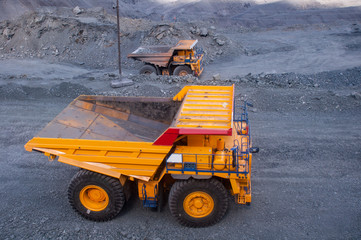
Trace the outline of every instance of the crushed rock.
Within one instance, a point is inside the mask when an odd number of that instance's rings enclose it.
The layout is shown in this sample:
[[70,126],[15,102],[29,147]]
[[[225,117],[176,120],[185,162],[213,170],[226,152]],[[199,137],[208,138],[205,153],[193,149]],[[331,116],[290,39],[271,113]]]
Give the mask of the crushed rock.
[[76,98],[80,95],[91,95],[95,94],[94,91],[91,90],[82,85],[74,83],[67,82],[63,82],[57,85],[56,85],[49,90],[50,95],[58,97]]
[[299,74],[291,72],[290,73],[270,74],[260,73],[262,74],[252,74],[250,73],[244,76],[237,76],[231,79],[232,82],[238,83],[249,84],[257,86],[269,86],[283,88],[319,88],[338,89],[357,88],[361,88],[361,83],[359,78],[361,75],[361,66],[356,68],[348,69],[341,72],[339,71],[326,71],[318,73],[312,74]]
[[[76,8],[65,8],[52,12],[38,11],[40,12],[27,13],[17,19],[0,22],[0,33],[4,41],[0,41],[1,58],[37,58],[57,62],[64,62],[75,64],[82,62],[86,67],[100,69],[108,68],[117,69],[116,53],[117,49],[117,36],[116,17],[101,8],[91,9]],[[127,54],[141,46],[158,45],[167,45],[174,46],[180,39],[199,39],[196,47],[203,50],[205,54],[203,61],[205,65],[222,57],[230,57],[245,53],[243,47],[236,43],[229,41],[227,37],[217,34],[214,26],[208,27],[202,22],[187,23],[175,22],[154,22],[144,19],[135,19],[120,17],[121,50],[122,54],[122,67],[133,69],[139,69],[139,62],[126,58]],[[26,38],[26,44],[23,43]]]
[[55,97],[75,98],[81,95],[94,95],[95,92],[79,84],[67,82],[62,82],[62,83],[55,85],[49,89],[40,87],[30,87],[15,83],[11,83],[0,85],[0,100],[11,99],[19,99],[19,100],[40,98]]
[[128,77],[135,82],[139,83],[144,82],[157,82],[165,84],[184,83],[198,83],[199,81],[198,77],[196,77],[192,75],[181,76],[177,76],[159,75],[152,74],[148,75],[133,75]]
[[7,83],[9,84],[1,85],[0,88],[0,99],[2,100],[11,99],[15,99],[22,100],[32,98],[46,97],[50,96],[49,92],[46,89],[38,87],[29,87],[14,83]]
[[[117,69],[116,52],[117,52],[116,19],[113,15],[106,13],[104,9],[83,9],[76,7],[72,9],[63,9],[62,13],[37,12],[26,14],[17,19],[0,22],[0,31],[5,41],[0,41],[0,48],[2,48],[2,58],[38,58],[58,62],[66,62],[74,64],[82,62],[85,66],[98,69],[107,68]],[[229,55],[236,54],[234,49],[238,49],[242,52],[242,48],[228,41],[226,37],[219,35],[214,39],[215,27],[208,29],[206,27],[176,22],[170,23],[162,23],[141,19],[120,18],[120,26],[122,61],[122,65],[127,68],[139,68],[139,63],[125,56],[140,46],[159,45],[168,45],[173,46],[181,39],[198,39],[199,42],[196,47],[203,49],[205,53],[204,64],[214,61],[221,55]],[[23,43],[26,38],[26,44]]]

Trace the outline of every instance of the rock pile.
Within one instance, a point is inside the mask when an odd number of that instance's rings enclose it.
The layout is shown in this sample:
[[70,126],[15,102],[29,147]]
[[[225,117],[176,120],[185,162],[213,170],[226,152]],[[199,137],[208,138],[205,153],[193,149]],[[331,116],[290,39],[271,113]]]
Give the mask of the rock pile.
[[129,77],[132,80],[137,83],[148,82],[157,82],[165,84],[169,84],[186,83],[190,83],[195,84],[199,83],[199,79],[196,77],[192,75],[180,76],[173,76],[161,75],[151,74],[149,75],[133,75]]
[[[56,12],[41,12],[26,14],[15,20],[0,22],[0,59],[11,58],[37,58],[44,59],[54,62],[65,62],[98,69],[110,68],[117,69],[117,38],[116,17],[106,13],[103,8],[89,9],[83,9],[78,6],[72,9],[65,8]],[[179,22],[152,22],[148,20],[138,19],[121,18],[120,34],[121,38],[122,63],[125,68],[139,68],[139,64],[130,59],[126,59],[126,55],[142,45],[173,45],[183,39],[199,39],[198,47],[205,51],[204,65],[219,58],[235,54],[235,49],[240,49],[224,36],[217,34],[214,26],[206,27],[201,24],[186,24]]]

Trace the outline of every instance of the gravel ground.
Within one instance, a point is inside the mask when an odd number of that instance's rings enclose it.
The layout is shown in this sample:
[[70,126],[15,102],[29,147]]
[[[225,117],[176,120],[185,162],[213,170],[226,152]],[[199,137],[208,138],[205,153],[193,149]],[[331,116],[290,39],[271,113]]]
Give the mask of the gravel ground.
[[[110,87],[111,81],[118,79],[116,68],[116,27],[110,1],[62,0],[51,6],[37,0],[31,4],[21,0],[12,1],[0,0],[0,19],[30,10],[38,10],[14,19],[0,22],[0,194],[0,239],[145,239],[149,240],[170,239],[361,239],[361,124],[361,14],[359,1],[318,0],[280,2],[259,0],[251,1],[235,0],[213,1],[163,1],[121,0],[121,34],[123,58],[123,74],[133,80],[133,85],[114,89]],[[43,154],[25,152],[24,145],[76,97],[81,94],[170,97],[175,95],[184,85],[236,85],[235,97],[237,107],[246,99],[255,105],[250,109],[253,143],[262,150],[253,156],[252,185],[253,194],[251,206],[239,206],[232,202],[224,219],[214,226],[198,229],[181,227],[171,216],[168,205],[159,213],[143,208],[135,192],[118,217],[109,222],[97,223],[86,220],[77,215],[68,204],[67,187],[77,168],[57,162],[49,162]],[[141,45],[173,44],[180,39],[199,39],[199,46],[206,51],[205,70],[201,77],[140,76],[136,74],[142,64],[126,59],[126,55]],[[84,9],[100,5],[105,8]],[[77,3],[81,8],[73,9]]]
[[[279,105],[279,109],[271,108],[261,104],[250,112],[254,145],[261,148],[260,154],[255,155],[253,167],[253,201],[250,207],[231,204],[227,214],[221,222],[211,227],[200,229],[190,229],[179,226],[171,216],[167,205],[160,214],[143,208],[137,197],[132,197],[118,217],[110,222],[96,223],[82,219],[72,210],[67,201],[67,187],[72,176],[77,172],[76,168],[56,162],[48,162],[45,156],[39,154],[25,152],[23,145],[66,106],[73,98],[56,97],[21,100],[2,100],[0,105],[1,117],[1,165],[0,174],[2,184],[0,189],[3,194],[0,207],[2,218],[0,225],[0,239],[22,238],[33,239],[79,239],[88,238],[109,239],[289,239],[307,238],[312,239],[357,239],[361,237],[360,224],[361,172],[361,127],[358,123],[361,116],[360,106],[344,111],[315,111],[311,109],[302,109],[302,103],[292,104],[293,109],[288,109],[282,98],[290,94],[287,89],[278,89],[275,95],[264,94],[266,102],[272,98],[273,103]],[[237,93],[240,98],[247,94],[255,101],[260,93],[275,92],[273,88],[264,91],[258,88],[244,88],[237,85]],[[298,90],[302,95],[309,90]]]

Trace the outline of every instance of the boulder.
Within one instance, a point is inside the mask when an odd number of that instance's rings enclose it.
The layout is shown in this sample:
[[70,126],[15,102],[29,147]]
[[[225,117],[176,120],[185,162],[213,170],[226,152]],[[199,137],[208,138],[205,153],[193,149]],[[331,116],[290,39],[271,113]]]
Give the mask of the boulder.
[[129,86],[133,85],[134,83],[133,81],[127,78],[122,78],[119,80],[115,80],[111,81],[111,87],[114,88],[118,88],[122,87]]
[[217,74],[213,75],[213,80],[218,81],[221,79],[220,74]]
[[83,10],[79,8],[81,7],[77,6],[73,9],[73,13],[76,15],[80,15],[79,14],[83,13]]
[[353,92],[352,94],[351,92],[351,97],[357,100],[360,100],[361,98],[361,93],[357,92]]
[[225,41],[218,38],[216,38],[215,42],[216,40],[216,42],[219,46],[223,46],[226,42]]
[[206,37],[208,35],[208,31],[207,28],[203,28],[205,27],[201,28],[200,27],[200,31],[199,35],[203,37]]
[[3,33],[2,33],[5,38],[9,40],[10,39],[15,35],[15,32],[11,29],[7,27],[7,28],[4,29]]

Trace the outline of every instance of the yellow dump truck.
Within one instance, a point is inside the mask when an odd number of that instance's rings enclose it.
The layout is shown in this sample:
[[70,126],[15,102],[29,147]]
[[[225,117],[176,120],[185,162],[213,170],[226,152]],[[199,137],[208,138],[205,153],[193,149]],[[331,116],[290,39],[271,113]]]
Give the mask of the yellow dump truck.
[[142,46],[138,48],[126,57],[144,62],[145,64],[139,71],[140,74],[149,74],[154,73],[158,75],[171,75],[184,76],[188,74],[192,74],[196,76],[200,76],[203,71],[203,58],[204,54],[201,49],[196,49],[195,47],[198,41],[199,40],[181,40],[174,46]]
[[234,86],[186,86],[172,98],[89,96],[79,96],[32,139],[25,146],[26,151],[35,151],[45,154],[49,159],[72,165],[81,168],[71,181],[68,190],[68,196],[71,206],[82,216],[88,219],[98,221],[106,221],[116,217],[121,210],[133,187],[137,188],[139,197],[145,207],[160,208],[164,192],[169,193],[168,202],[171,214],[183,225],[193,227],[201,227],[211,225],[219,221],[224,215],[228,206],[228,191],[235,196],[236,204],[251,204],[251,175],[252,153],[258,152],[258,148],[251,147],[250,130],[246,104],[241,109],[239,117],[235,120]]

